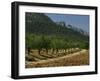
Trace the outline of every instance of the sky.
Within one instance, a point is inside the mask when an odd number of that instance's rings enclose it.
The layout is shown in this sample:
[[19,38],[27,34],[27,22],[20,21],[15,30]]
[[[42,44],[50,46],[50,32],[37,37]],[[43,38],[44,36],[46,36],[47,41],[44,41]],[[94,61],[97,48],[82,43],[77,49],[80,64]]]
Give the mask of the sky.
[[49,13],[44,14],[46,15],[50,18],[55,22],[65,21],[63,22],[65,22],[67,26],[69,24],[73,26],[81,29],[87,32],[89,32],[89,15],[79,15],[65,14],[57,14]]

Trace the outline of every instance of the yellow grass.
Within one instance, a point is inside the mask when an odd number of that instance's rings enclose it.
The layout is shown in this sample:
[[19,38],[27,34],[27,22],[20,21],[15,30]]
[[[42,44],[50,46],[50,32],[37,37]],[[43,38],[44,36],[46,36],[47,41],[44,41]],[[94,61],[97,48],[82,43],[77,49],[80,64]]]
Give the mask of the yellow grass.
[[89,65],[89,54],[88,50],[82,50],[82,51],[71,54],[68,54],[67,56],[67,54],[61,57],[53,58],[46,60],[42,60],[38,61],[34,62],[36,61],[30,62],[32,61],[28,62],[30,61],[26,61],[25,66],[27,68],[32,68],[36,67],[34,68],[39,67],[52,67],[65,66],[76,66],[85,65]]

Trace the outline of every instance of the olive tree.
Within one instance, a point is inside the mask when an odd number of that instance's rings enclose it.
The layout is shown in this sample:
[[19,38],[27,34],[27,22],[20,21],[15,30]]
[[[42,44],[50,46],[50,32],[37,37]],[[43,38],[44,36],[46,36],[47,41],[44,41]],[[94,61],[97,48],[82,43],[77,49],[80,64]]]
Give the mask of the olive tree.
[[34,42],[33,44],[34,39],[34,35],[32,34],[26,34],[26,39],[25,46],[28,53],[29,54],[30,54],[32,47],[33,49],[33,46]]

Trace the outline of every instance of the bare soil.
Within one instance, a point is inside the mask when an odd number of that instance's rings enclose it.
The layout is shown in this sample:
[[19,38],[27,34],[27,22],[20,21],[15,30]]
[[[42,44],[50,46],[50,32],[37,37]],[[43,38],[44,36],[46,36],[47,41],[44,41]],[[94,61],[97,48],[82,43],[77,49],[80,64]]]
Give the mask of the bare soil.
[[64,66],[78,66],[85,65],[89,65],[89,51],[84,49],[80,51],[75,53],[69,54],[65,54],[64,56],[55,58],[51,58],[47,57],[50,59],[45,60],[45,58],[41,57],[43,56],[36,55],[40,57],[39,58],[43,58],[44,59],[39,61],[40,60],[38,59],[38,61],[30,61],[26,61],[25,66],[27,68],[34,68],[47,67],[57,67],[61,66],[59,67]]

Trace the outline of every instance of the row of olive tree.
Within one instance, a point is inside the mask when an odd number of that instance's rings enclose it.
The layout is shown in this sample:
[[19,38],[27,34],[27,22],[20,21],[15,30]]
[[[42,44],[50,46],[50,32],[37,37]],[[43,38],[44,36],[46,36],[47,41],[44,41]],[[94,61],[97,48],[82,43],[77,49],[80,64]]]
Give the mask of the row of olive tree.
[[41,36],[30,34],[26,34],[26,49],[28,52],[29,55],[32,49],[38,49],[38,51],[39,55],[43,48],[44,49],[45,49],[47,54],[48,54],[48,50],[51,49],[52,49],[52,53],[53,55],[55,50],[56,52],[57,54],[60,49],[61,49],[65,51],[66,53],[67,49],[76,48],[83,48],[88,49],[89,47],[89,46],[88,42],[82,43],[81,42],[67,41],[64,39],[59,38],[50,36],[42,36],[41,34]]

